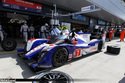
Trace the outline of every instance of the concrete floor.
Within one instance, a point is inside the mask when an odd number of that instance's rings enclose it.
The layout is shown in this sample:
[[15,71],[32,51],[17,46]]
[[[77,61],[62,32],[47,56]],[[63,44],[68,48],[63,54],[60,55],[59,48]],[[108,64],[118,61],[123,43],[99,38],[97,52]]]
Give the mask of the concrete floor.
[[[68,74],[74,79],[75,83],[125,83],[125,77],[124,79],[125,69],[125,42],[119,42],[117,39],[110,42],[106,42],[106,46],[109,45],[119,45],[121,47],[121,51],[119,55],[114,55],[105,53],[106,49],[103,49],[103,51],[99,53],[94,54],[88,57],[84,58],[81,59],[65,65],[61,67],[54,69],[51,70],[56,71],[61,71]],[[9,52],[5,52],[0,49],[0,78],[30,78],[36,75],[35,73],[31,71],[27,65],[16,55],[16,51]]]

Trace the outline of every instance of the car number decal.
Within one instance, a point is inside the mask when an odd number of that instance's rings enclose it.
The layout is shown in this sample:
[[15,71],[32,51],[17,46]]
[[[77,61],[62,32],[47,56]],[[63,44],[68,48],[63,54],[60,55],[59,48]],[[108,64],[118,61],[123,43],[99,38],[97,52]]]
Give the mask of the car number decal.
[[74,55],[76,58],[81,56],[82,54],[81,53],[81,49],[75,49],[74,54]]

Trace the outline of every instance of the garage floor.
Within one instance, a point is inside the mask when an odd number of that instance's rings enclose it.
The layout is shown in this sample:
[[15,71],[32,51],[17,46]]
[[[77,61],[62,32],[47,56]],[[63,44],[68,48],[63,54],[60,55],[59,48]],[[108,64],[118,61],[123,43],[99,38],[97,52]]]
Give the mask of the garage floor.
[[[54,71],[60,71],[64,72],[68,74],[74,79],[75,83],[125,83],[124,77],[125,71],[125,42],[120,42],[117,39],[110,42],[106,42],[106,46],[109,45],[119,45],[121,47],[121,51],[119,55],[114,55],[105,53],[106,49],[103,49],[103,51],[99,53],[94,54],[90,56],[77,60],[58,68],[52,69]],[[2,51],[1,47],[0,49],[0,78],[30,78],[36,75],[35,73],[31,71],[29,67],[16,55],[16,51],[6,52]],[[20,47],[24,45],[19,45]]]

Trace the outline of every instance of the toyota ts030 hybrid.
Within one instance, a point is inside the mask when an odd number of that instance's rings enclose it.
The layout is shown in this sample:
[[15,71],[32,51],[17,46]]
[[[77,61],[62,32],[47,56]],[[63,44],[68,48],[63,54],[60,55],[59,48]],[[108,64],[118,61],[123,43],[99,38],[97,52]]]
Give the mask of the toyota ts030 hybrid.
[[80,57],[88,54],[94,52],[99,51],[97,52],[101,51],[102,47],[102,40],[100,39],[93,39],[89,42],[86,41],[83,37],[78,34],[74,33],[76,32],[70,32],[68,36],[64,35],[61,35],[57,37],[55,41],[54,40],[52,37],[50,40],[46,39],[39,39],[29,40],[27,44],[24,49],[19,49],[17,50],[18,54],[19,55],[20,55],[25,58],[26,61],[30,67],[34,69],[41,68],[41,67],[43,68],[56,67],[60,66],[64,64],[68,61],[72,60],[72,59]]

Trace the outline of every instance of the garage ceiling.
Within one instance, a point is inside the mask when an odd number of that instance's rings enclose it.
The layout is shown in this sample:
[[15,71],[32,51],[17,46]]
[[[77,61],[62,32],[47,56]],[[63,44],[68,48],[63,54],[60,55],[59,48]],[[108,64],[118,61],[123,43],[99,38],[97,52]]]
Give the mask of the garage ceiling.
[[76,11],[80,11],[81,7],[88,6],[88,5],[92,5],[92,3],[93,3],[99,7],[103,9],[100,11],[95,12],[87,13],[87,15],[99,18],[104,19],[108,21],[109,21],[116,23],[120,23],[119,24],[124,22],[125,21],[125,17],[124,13],[125,15],[125,10],[122,9],[125,9],[124,5],[122,0],[30,0],[32,1],[42,3],[51,5],[56,4],[57,4],[58,7],[61,8],[69,10],[76,12]]
[[96,5],[106,11],[114,15],[114,16],[118,17],[123,20],[125,21],[125,4],[124,0],[86,0],[88,1],[95,4]]

